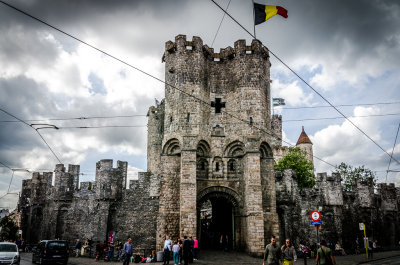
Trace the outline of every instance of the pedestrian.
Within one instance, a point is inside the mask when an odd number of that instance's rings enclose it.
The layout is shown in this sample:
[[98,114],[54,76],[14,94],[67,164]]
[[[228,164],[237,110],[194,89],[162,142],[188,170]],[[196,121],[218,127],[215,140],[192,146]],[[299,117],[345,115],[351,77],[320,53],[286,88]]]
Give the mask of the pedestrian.
[[170,253],[172,246],[172,242],[167,234],[166,239],[164,243],[164,250],[163,263],[164,265],[169,264],[170,254]]
[[173,257],[174,263],[176,265],[178,265],[179,261],[179,251],[180,253],[179,241],[176,241],[176,243],[173,247],[172,249],[173,253]]
[[187,236],[184,236],[184,240],[182,246],[183,244],[183,255],[184,265],[188,265],[189,263],[189,254],[191,250],[191,245],[190,240],[187,239]]
[[301,252],[303,253],[304,265],[307,265],[307,257],[309,253],[309,250],[306,242],[304,245],[301,245]]
[[281,249],[282,253],[282,257],[284,265],[293,265],[293,263],[297,261],[297,256],[296,251],[292,245],[290,240],[288,237],[285,241],[285,245],[283,245]]
[[197,260],[198,259],[197,254],[198,256],[198,250],[199,244],[197,239],[196,238],[195,236],[194,239],[192,240],[194,240],[193,255],[194,260]]
[[108,256],[109,244],[109,243],[105,241],[104,240],[102,244],[103,260],[106,261],[107,261]]
[[84,253],[88,251],[89,244],[89,240],[90,239],[86,238],[81,250],[81,256],[83,256],[86,254]]
[[107,260],[108,261],[112,261],[112,260],[114,256],[114,251],[115,247],[113,242],[110,242],[109,245]]
[[130,260],[133,252],[132,245],[132,239],[130,238],[128,238],[128,241],[124,244],[123,248],[124,254],[124,258],[123,265],[129,265]]
[[120,240],[116,240],[115,247],[116,252],[117,250],[117,255],[118,261],[121,261],[122,259],[122,244]]
[[181,238],[178,238],[179,245],[180,249],[179,254],[179,264],[182,264],[183,256],[183,242]]
[[98,262],[100,258],[101,250],[101,246],[100,241],[97,241],[96,244],[95,249],[96,253],[95,262]]
[[327,244],[325,240],[322,240],[321,242],[321,246],[317,251],[316,264],[325,265],[336,265],[336,262],[334,257],[330,248],[327,247]]
[[342,256],[345,256],[346,254],[344,250],[341,246],[339,241],[338,241],[335,246],[335,252],[336,250],[339,254],[340,252]]
[[359,238],[357,237],[355,241],[355,248],[356,246],[355,250],[355,254],[360,254],[360,247]]
[[280,248],[276,242],[276,239],[274,235],[272,235],[271,238],[271,243],[266,246],[264,255],[263,264],[264,265],[278,265],[280,264],[281,256],[281,252]]
[[78,239],[76,240],[75,249],[75,257],[79,257],[80,255],[81,250],[82,246],[81,241],[80,243],[80,239]]
[[373,259],[373,251],[374,251],[373,247],[373,243],[372,241],[368,241],[368,251],[370,252],[369,257],[371,259]]
[[190,247],[189,258],[189,263],[193,263],[194,256],[193,255],[194,243],[194,241],[191,235],[189,241],[190,241],[190,245],[191,249]]

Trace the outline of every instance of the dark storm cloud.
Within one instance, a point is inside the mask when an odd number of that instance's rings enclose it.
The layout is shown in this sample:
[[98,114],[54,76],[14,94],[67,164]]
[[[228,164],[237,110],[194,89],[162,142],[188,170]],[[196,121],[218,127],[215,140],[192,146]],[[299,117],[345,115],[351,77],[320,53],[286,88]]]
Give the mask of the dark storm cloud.
[[[55,103],[47,92],[47,87],[39,85],[33,80],[24,76],[16,76],[8,79],[2,78],[0,80],[0,104],[1,106],[22,119],[30,119],[57,111]],[[14,119],[8,116],[8,120],[12,120]]]
[[[146,114],[149,106],[154,104],[154,96],[160,100],[164,95],[161,89],[141,94],[131,94],[128,103],[110,99],[109,90],[119,91],[119,87],[105,82],[105,77],[93,72],[94,78],[81,73],[77,63],[88,64],[89,71],[98,70],[88,62],[79,61],[75,64],[74,58],[64,59],[64,50],[72,57],[81,46],[78,42],[1,4],[0,6],[0,106],[24,119],[44,118]],[[289,0],[278,3],[289,10],[289,19],[275,17],[257,27],[257,37],[290,65],[298,60],[317,65],[317,70],[301,69],[308,77],[332,65],[351,71],[353,75],[367,75],[373,72],[398,71],[400,30],[400,2],[367,0],[347,1],[305,1]],[[164,50],[164,43],[179,34],[187,34],[189,41],[193,35],[199,36],[210,46],[223,14],[211,1],[177,1],[113,1],[9,0],[13,5],[102,49],[140,68],[137,58],[148,58],[152,65],[156,57],[159,64],[148,70],[163,79],[163,66],[160,60]],[[136,149],[143,157],[146,151],[146,128],[113,129],[68,129],[56,131],[43,131],[44,135],[64,163],[80,163],[109,154],[101,148],[115,149],[114,154],[122,149],[121,156],[128,156],[125,148]],[[38,165],[54,169],[55,159],[34,131],[25,125],[16,123],[10,124],[0,123],[0,160],[14,167],[24,167],[26,156],[31,156],[33,160],[38,159]],[[248,44],[252,38],[226,16],[214,45],[216,53],[222,47],[232,46],[237,39],[246,39]],[[143,118],[95,120],[48,121],[58,126],[133,125],[145,125],[147,121]],[[252,18],[251,1],[232,0],[228,11],[248,29],[252,32]],[[131,78],[134,69],[121,67],[119,78],[134,80],[130,88],[137,91],[144,90],[142,86],[153,81],[145,77]],[[394,78],[382,94],[385,100],[398,97],[398,79]],[[282,65],[273,61],[272,72],[281,79],[297,80],[281,73]],[[359,99],[361,93],[348,94],[347,88],[337,88],[337,93],[329,97],[344,96]],[[49,87],[42,83],[48,78],[58,80],[68,88]],[[60,67],[63,72],[54,78],[55,65],[64,60],[71,65]],[[374,102],[376,91],[362,93],[366,102]],[[35,79],[35,69],[44,69],[48,76]],[[102,65],[112,68],[121,63],[103,60]],[[381,156],[376,166],[387,164]],[[327,150],[326,157],[331,155],[336,146]],[[228,0],[220,0],[221,6],[226,7]],[[0,120],[12,119],[0,113]],[[86,91],[98,92],[87,98]],[[372,90],[376,90],[382,83],[376,83]],[[6,169],[0,176],[9,177]],[[356,162],[362,157],[357,154]],[[94,169],[94,162],[88,167]],[[263,5],[268,2],[259,0]],[[74,93],[62,89],[71,89]]]

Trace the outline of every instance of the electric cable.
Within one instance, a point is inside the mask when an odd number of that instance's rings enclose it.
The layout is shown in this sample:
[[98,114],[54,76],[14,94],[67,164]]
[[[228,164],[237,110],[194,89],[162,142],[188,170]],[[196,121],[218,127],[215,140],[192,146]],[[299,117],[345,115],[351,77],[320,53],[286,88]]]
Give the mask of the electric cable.
[[[345,119],[342,117],[323,117],[319,118],[299,119],[287,120],[283,120],[283,122],[312,121],[322,120],[337,119]],[[363,118],[372,117],[391,116],[395,116],[400,115],[400,113],[389,113],[387,114],[374,114],[368,115],[350,116],[350,118]],[[55,121],[59,121],[76,120],[76,118],[51,118],[53,119],[35,120],[26,120],[25,118],[25,121],[29,121],[44,122],[52,120]],[[21,121],[15,120],[2,120],[4,121],[0,121],[0,122],[11,123],[17,123]],[[103,119],[119,117],[122,117],[120,116],[115,116],[111,117],[101,117]],[[59,128],[72,128],[72,127],[65,126],[67,127],[60,126],[56,126]],[[95,119],[100,118],[100,117],[93,117],[89,119]],[[78,120],[88,120],[89,118],[82,119],[78,118]],[[148,116],[146,115],[136,115],[139,116]],[[87,126],[82,126],[80,127],[84,128]],[[131,115],[127,116],[125,117],[131,117]],[[228,123],[223,123],[226,124]],[[103,126],[98,126],[101,127]]]
[[[312,121],[325,120],[340,119],[344,119],[344,117],[325,117],[323,118],[316,118],[302,119],[284,120],[282,121],[285,122],[290,122],[307,121]],[[354,118],[363,118],[374,117],[391,116],[395,116],[400,115],[400,113],[391,113],[389,114],[378,114],[364,115],[354,116],[350,116],[349,119]]]
[[[223,12],[223,16],[221,20],[216,33],[214,37],[212,42],[211,47],[212,48],[218,34],[224,19],[226,14],[224,13]],[[231,2],[231,0],[229,0],[228,4],[227,5],[226,9],[227,11]]]
[[[70,34],[48,23],[25,12],[20,9],[0,0],[0,2],[19,12],[32,18],[52,28],[57,31],[62,33],[98,51],[103,54],[108,56],[138,71],[139,72],[165,84],[166,86],[174,89],[189,97],[193,98],[194,100],[206,105],[211,106],[211,104],[191,94],[186,92],[179,88],[167,83],[167,82],[128,63],[123,60],[116,57]],[[343,114],[328,101],[320,94],[316,91],[303,79],[270,50],[272,55],[276,58],[290,70],[300,79],[304,82],[319,95],[330,105],[336,109],[344,118],[349,119]],[[243,122],[247,123],[255,128],[288,144],[291,145],[291,144],[285,141],[278,136],[253,125],[246,121],[230,113],[225,111],[220,111],[225,113],[233,118]],[[215,1],[211,0],[215,4],[220,8],[232,19],[247,32],[251,36],[255,38],[252,34],[237,21],[231,15],[218,5]],[[386,153],[390,156],[387,152],[368,136],[364,133],[365,135],[377,145]],[[334,165],[320,159],[320,160],[334,167]],[[400,164],[400,162],[393,158],[397,162]],[[359,130],[363,132],[363,131],[356,126]],[[350,122],[354,125],[354,123]]]
[[[305,84],[320,97],[339,113],[342,116],[347,120],[371,141],[385,153],[390,157],[393,157],[384,149],[375,141],[360,128],[349,119],[337,108],[320,93],[315,89],[304,79],[295,71],[281,59],[272,51],[260,42],[263,47],[264,47],[280,62],[291,72]],[[211,1],[219,8],[224,12],[237,24],[246,32],[252,37],[255,39],[257,38],[250,32],[240,23],[226,11],[218,4],[213,0],[209,0]],[[400,164],[400,163],[397,159],[393,158],[391,158],[395,161]]]
[[[334,105],[337,107],[342,107],[359,106],[364,106],[383,105],[387,105],[396,104],[400,104],[400,102],[383,102],[379,103],[370,103],[352,104],[346,104]],[[284,107],[281,109],[288,110],[306,109],[325,108],[331,108],[331,106],[304,106],[300,107]]]
[[2,167],[5,167],[9,169],[10,170],[12,170],[12,168],[0,161],[0,164],[4,166]]
[[40,137],[58,161],[61,165],[62,163],[61,161],[50,146],[44,138],[40,133],[38,130],[38,128],[35,128],[31,125],[33,124],[29,124],[23,120],[19,118],[7,111],[1,108],[0,107],[0,111],[1,111],[10,116],[25,124],[26,125],[35,130]]
[[400,126],[400,122],[399,124],[396,135],[394,143],[391,154],[392,155],[389,161],[388,167],[386,173],[385,183],[387,183],[387,178],[391,162],[393,154],[397,140],[398,134],[399,134]]
[[[145,117],[148,115],[142,114],[136,114],[134,115],[126,115],[106,116],[97,116],[81,117],[61,118],[53,118],[33,119],[25,120],[25,121],[33,122],[37,122],[56,121],[61,121],[78,120],[82,120],[101,119],[109,119],[122,118],[141,117]],[[19,121],[11,120],[2,120],[4,121],[0,121],[1,122],[17,122]]]

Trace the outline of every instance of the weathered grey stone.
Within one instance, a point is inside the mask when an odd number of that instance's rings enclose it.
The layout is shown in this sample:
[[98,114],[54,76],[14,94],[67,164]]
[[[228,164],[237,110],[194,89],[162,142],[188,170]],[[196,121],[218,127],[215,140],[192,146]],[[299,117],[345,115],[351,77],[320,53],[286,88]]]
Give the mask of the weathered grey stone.
[[[40,174],[34,173],[31,180],[23,180],[19,208],[21,213],[23,234],[28,242],[34,242],[40,239],[63,238],[72,242],[77,238],[89,238],[93,240],[106,240],[108,232],[115,232],[117,238],[124,240],[130,235],[136,248],[161,250],[166,235],[173,237],[198,236],[201,247],[218,245],[222,235],[228,238],[229,247],[260,256],[271,234],[277,235],[281,242],[288,236],[297,244],[303,241],[316,241],[316,232],[310,225],[310,211],[319,209],[323,215],[322,236],[333,242],[343,239],[343,246],[348,247],[358,234],[358,222],[367,223],[368,233],[379,240],[381,245],[392,245],[399,240],[399,217],[400,189],[392,185],[380,184],[376,194],[371,183],[357,182],[354,192],[342,192],[339,175],[318,174],[315,188],[299,190],[294,172],[289,170],[275,174],[273,165],[288,152],[288,148],[282,146],[282,116],[271,115],[270,72],[269,51],[256,39],[248,47],[244,39],[234,42],[234,48],[228,47],[215,54],[198,36],[188,41],[185,35],[177,35],[174,42],[168,40],[162,60],[165,64],[165,99],[148,110],[147,172],[139,173],[139,180],[131,180],[127,189],[127,162],[118,161],[115,169],[112,160],[101,160],[96,165],[96,178],[94,182],[82,182],[79,187],[79,165],[69,165],[67,171],[62,164],[56,165],[54,172],[54,187],[52,183],[52,172]],[[308,160],[312,161],[312,143],[304,133],[298,146],[307,153]]]

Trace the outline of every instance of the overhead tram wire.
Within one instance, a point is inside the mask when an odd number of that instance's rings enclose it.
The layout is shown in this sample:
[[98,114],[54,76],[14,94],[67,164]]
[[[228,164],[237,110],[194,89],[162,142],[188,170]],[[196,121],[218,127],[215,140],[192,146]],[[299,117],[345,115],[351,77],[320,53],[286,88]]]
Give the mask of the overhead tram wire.
[[[370,103],[352,104],[346,104],[334,105],[337,107],[342,107],[361,106],[366,106],[383,105],[400,104],[400,102],[383,102],[379,103]],[[301,109],[306,109],[325,108],[331,108],[331,106],[305,106],[301,107],[285,107],[281,109],[289,110],[296,109],[294,110]]]
[[[81,40],[78,38],[56,27],[51,25],[48,23],[25,12],[20,9],[13,6],[1,0],[0,2],[9,7],[23,14],[52,28],[57,31],[70,37],[104,54],[146,75],[175,89],[183,94],[193,98],[197,101],[204,104],[210,105],[210,104],[201,99],[197,98],[194,96],[172,85],[171,85],[157,77],[142,70],[114,56],[86,42]],[[221,8],[218,4],[211,0],[215,4],[220,8],[249,34],[254,37],[250,32],[249,32],[238,22],[228,13]],[[297,76],[304,82],[308,84],[282,61],[272,52],[271,53],[287,67]],[[235,118],[241,120],[241,119],[225,111],[221,111]],[[278,139],[282,140],[283,142],[288,143],[276,135],[272,135]],[[267,132],[260,128],[254,127],[256,128],[267,133],[267,134],[271,135],[269,132]],[[371,140],[379,147],[384,151],[377,143],[367,136]],[[322,161],[332,166],[334,165],[320,159]],[[248,121],[243,121],[245,122],[250,125]],[[396,159],[393,160],[400,164]],[[348,118],[341,113],[346,119]],[[319,94],[316,90],[315,92]],[[54,155],[56,154],[52,151]],[[290,143],[287,144],[291,145]]]
[[[61,121],[78,120],[82,120],[101,119],[109,119],[124,118],[141,117],[145,117],[148,115],[144,114],[136,114],[134,115],[126,115],[106,116],[95,116],[83,117],[85,116],[80,117],[62,118],[51,118],[35,119],[25,120],[25,121],[33,122],[37,122],[56,121]],[[0,121],[1,122],[17,122],[19,121],[11,120],[9,121]]]
[[[340,116],[338,117],[325,117],[317,118],[301,119],[283,120],[283,122],[290,122],[311,121],[325,120],[340,119],[344,119],[344,118]],[[396,116],[400,115],[400,113],[388,113],[386,114],[375,114],[367,115],[351,116],[348,118],[362,118],[377,117],[392,116]],[[115,125],[100,125],[98,126],[58,126],[56,127],[60,129],[71,128],[94,128],[98,127],[101,128],[106,126],[107,127],[123,127],[125,126]],[[51,120],[55,121],[60,120],[64,121],[67,120],[75,120],[74,118],[70,119],[66,119],[60,118],[62,119],[53,118],[55,119],[34,120],[26,120],[25,118],[25,121],[30,121],[43,122]],[[11,123],[21,122],[17,120],[2,120],[4,121],[0,121],[0,122]],[[124,127],[138,127],[147,126],[145,125],[128,125]],[[203,122],[202,124],[205,125]],[[85,120],[87,119],[82,119]],[[226,124],[228,123],[223,123]]]
[[[320,93],[315,89],[304,79],[295,71],[266,46],[261,43],[263,47],[264,47],[280,62],[290,71],[305,84],[333,108],[342,116],[347,120],[371,141],[385,153],[395,161],[400,164],[400,162],[396,159],[392,157],[389,153],[368,135],[360,128],[354,123],[329,101]],[[211,1],[219,8],[224,12],[236,23],[246,32],[253,38],[255,39],[257,38],[240,23],[226,11],[217,3],[213,0],[209,0]]]
[[23,123],[31,128],[36,131],[36,132],[40,137],[58,161],[60,164],[64,164],[61,161],[50,146],[44,138],[40,133],[38,130],[38,129],[33,127],[32,124],[29,124],[25,121],[19,118],[7,111],[1,108],[0,107],[0,111],[1,111],[10,116],[14,118]]
[[[221,20],[216,33],[213,39],[211,46],[212,49],[213,47],[213,45],[215,41],[220,29],[225,17],[226,13],[224,13]],[[231,0],[229,0],[228,4],[225,10],[227,11],[231,2]]]
[[[133,115],[127,115],[105,116],[91,116],[87,117],[81,116],[83,117],[60,118],[54,118],[32,119],[24,119],[24,121],[29,122],[35,122],[58,121],[69,121],[73,120],[82,121],[94,119],[110,119],[121,118],[142,117],[146,117],[146,114],[137,114]],[[389,103],[378,103],[356,104],[340,105],[336,105],[337,107],[344,106],[357,106],[368,105],[391,104],[396,104],[400,103],[400,102],[391,102]],[[329,106],[305,106],[303,107],[287,107],[281,108],[285,110],[290,109],[297,109],[320,108],[331,107]],[[390,113],[388,114],[377,114],[358,116],[351,116],[351,118],[358,117],[364,117],[385,116],[389,116],[400,115],[400,113]],[[303,119],[306,120],[317,120],[330,119],[334,119],[345,118],[343,117],[325,117],[325,118]],[[0,123],[16,123],[21,121],[15,120],[0,120]],[[302,120],[286,120],[283,122],[300,121],[304,121]]]
[[63,129],[91,129],[108,128],[134,128],[147,127],[147,125],[101,125],[99,126],[62,126],[58,128]]
[[[29,14],[24,11],[5,2],[0,0],[0,2],[9,7],[23,14],[52,28],[57,31],[74,39],[79,42],[80,42],[93,49],[98,51],[103,54],[112,58],[144,74],[176,90],[200,103],[204,104],[211,107],[211,104],[175,86],[168,83],[167,82],[128,63],[123,60],[116,57],[107,52],[104,51],[76,37],[44,21]],[[271,136],[276,138],[289,145],[293,145],[291,143],[287,142],[280,137],[274,134],[254,125],[250,124],[250,122],[242,119],[228,112],[221,110],[221,112],[239,121],[241,121]],[[335,166],[321,159],[316,157],[318,159],[325,163],[334,167]],[[232,18],[229,13],[225,13]]]
[[[302,119],[284,120],[282,121],[287,122],[291,122],[308,121],[326,120],[339,119],[344,119],[344,117],[326,117],[322,118],[316,118]],[[391,113],[389,114],[377,114],[367,115],[351,116],[348,118],[365,118],[374,117],[391,116],[395,116],[400,115],[400,113]]]
[[[396,135],[394,143],[391,154],[392,154],[393,157],[393,154],[397,140],[398,134],[399,134],[400,126],[400,122],[399,124]],[[392,158],[392,156],[389,161],[388,167],[386,173],[385,183],[387,183],[387,178],[391,162]]]
[[[142,127],[146,127],[150,126],[146,124],[144,125],[109,125],[87,126],[57,126],[57,128],[62,129],[82,129],[103,128],[129,128]],[[345,119],[342,117],[323,117],[321,118],[299,119],[287,120],[283,120],[283,122],[291,122],[312,121],[326,120],[339,119]],[[392,116],[396,116],[400,115],[400,113],[393,113],[391,114],[384,114],[368,115],[352,116],[349,118],[367,118],[371,117]],[[191,123],[189,124],[185,123],[181,123],[177,125],[180,126],[192,125],[190,126],[199,125],[211,125],[211,123]],[[233,123],[223,122],[218,124],[225,125],[233,124]],[[158,126],[156,125],[150,125],[153,126]]]
[[12,168],[0,161],[0,164],[4,166],[2,167],[5,167],[12,171]]

